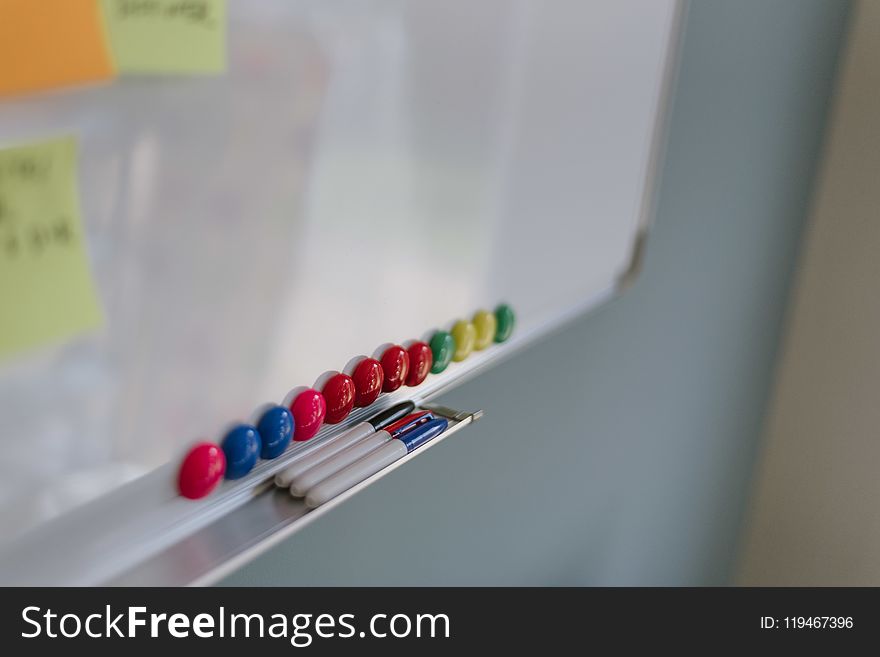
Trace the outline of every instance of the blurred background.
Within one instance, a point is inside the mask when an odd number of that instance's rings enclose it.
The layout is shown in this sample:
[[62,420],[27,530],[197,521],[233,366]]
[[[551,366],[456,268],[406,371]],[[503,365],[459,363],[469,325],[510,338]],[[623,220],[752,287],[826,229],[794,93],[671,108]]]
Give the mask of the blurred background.
[[450,405],[480,400],[487,416],[463,440],[446,442],[225,580],[225,584],[606,584],[610,585],[827,584],[880,584],[880,443],[878,439],[880,358],[875,339],[880,328],[880,130],[880,3],[831,0],[696,0],[690,3],[656,216],[641,277],[625,296],[447,396]]

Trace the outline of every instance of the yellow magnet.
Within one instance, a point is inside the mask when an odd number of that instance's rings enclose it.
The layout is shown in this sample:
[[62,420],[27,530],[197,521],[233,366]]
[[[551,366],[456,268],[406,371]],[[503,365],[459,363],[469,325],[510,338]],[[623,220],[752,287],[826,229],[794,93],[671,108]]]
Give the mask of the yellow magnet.
[[497,320],[494,314],[484,310],[480,310],[473,316],[472,323],[475,327],[476,335],[474,349],[481,350],[491,345],[495,337],[497,329]]
[[460,362],[467,358],[473,350],[476,338],[476,330],[473,323],[465,320],[459,320],[454,325],[451,332],[452,336],[455,341],[456,347],[453,357],[453,361]]

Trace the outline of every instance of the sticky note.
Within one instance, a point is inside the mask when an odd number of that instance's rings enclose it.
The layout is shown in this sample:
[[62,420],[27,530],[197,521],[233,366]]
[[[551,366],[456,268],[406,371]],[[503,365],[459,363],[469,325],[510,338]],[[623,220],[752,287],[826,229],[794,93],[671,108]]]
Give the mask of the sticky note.
[[191,74],[214,74],[223,72],[226,67],[226,0],[102,0],[114,61],[120,73]]
[[90,270],[80,218],[77,185],[76,143],[71,137],[0,150],[0,357],[45,343],[62,340],[101,326],[102,315]]
[[105,80],[113,77],[114,72],[107,45],[98,0],[0,0],[0,96],[54,88],[75,84]]

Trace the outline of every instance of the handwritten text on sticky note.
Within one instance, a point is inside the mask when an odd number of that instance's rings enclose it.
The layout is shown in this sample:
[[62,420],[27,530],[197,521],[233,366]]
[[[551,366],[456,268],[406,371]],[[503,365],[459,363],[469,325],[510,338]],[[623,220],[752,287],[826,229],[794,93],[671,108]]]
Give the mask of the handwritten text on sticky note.
[[101,325],[102,317],[84,245],[84,237],[80,221],[76,169],[76,145],[73,139],[66,138],[41,143],[0,150],[0,357],[41,344],[68,338]]
[[113,54],[118,70],[123,73],[191,74],[224,72],[226,65],[226,0],[102,0]]

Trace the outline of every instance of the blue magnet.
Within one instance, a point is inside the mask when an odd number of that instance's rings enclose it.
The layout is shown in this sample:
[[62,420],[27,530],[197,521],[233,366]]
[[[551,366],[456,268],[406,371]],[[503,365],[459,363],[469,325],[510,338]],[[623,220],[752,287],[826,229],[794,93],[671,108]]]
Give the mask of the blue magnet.
[[263,413],[258,422],[257,427],[262,443],[260,457],[264,459],[273,459],[281,455],[290,443],[293,435],[293,419],[289,410],[282,406],[274,406]]
[[221,447],[226,457],[227,465],[225,475],[226,479],[237,479],[246,475],[254,466],[258,460],[261,449],[261,439],[257,429],[250,425],[242,424],[235,427],[227,433],[222,442]]

